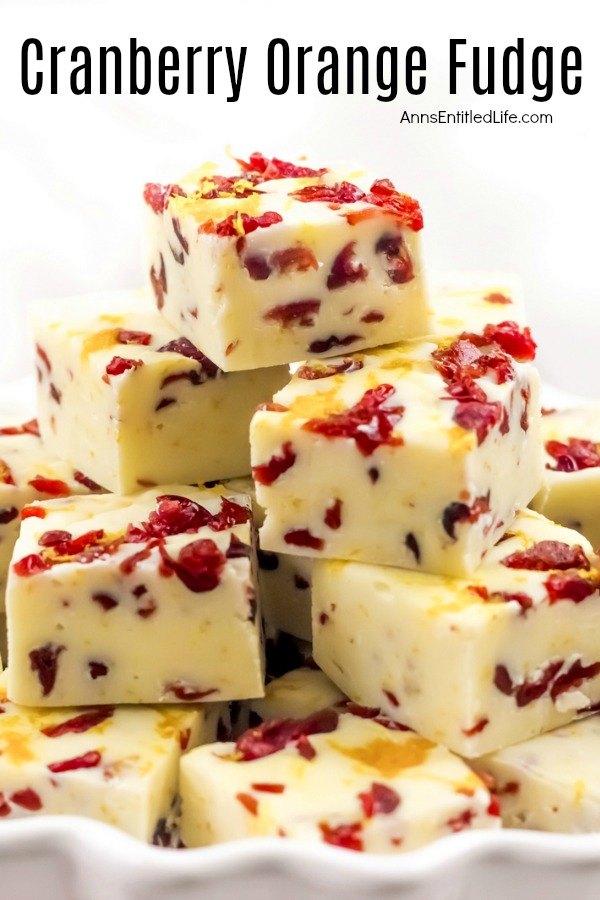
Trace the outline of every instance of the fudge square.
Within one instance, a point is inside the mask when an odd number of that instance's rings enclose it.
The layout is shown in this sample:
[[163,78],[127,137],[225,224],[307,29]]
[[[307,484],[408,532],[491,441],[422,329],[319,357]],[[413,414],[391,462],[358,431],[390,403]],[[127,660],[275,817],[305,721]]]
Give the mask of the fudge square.
[[159,309],[169,321],[226,372],[298,361],[309,355],[329,356],[344,348],[360,349],[427,333],[428,315],[418,235],[424,221],[417,201],[397,191],[388,179],[375,180],[364,171],[347,167],[313,168],[253,154],[248,161],[229,160],[225,174],[218,173],[216,164],[206,164],[173,185],[147,184],[144,191],[148,224],[149,275]]
[[285,366],[227,375],[164,321],[145,292],[123,291],[39,304],[33,318],[37,347],[38,399],[40,431],[48,449],[75,465],[104,487],[118,493],[131,493],[154,484],[199,482],[248,474],[249,468],[248,426],[255,407],[285,383],[289,374]]
[[465,330],[480,331],[488,324],[497,324],[508,319],[522,326],[528,325],[521,283],[518,278],[510,273],[480,272],[433,274],[428,277],[431,309],[431,334],[452,337]]
[[42,814],[66,814],[90,817],[115,826],[142,840],[162,842],[176,824],[179,759],[184,751],[214,738],[214,728],[202,706],[124,707],[101,706],[57,709],[22,707],[10,702],[6,696],[5,671],[0,682],[0,818],[13,818]]
[[600,832],[600,716],[596,714],[572,723],[556,730],[486,756],[472,762],[477,770],[491,776],[501,797],[502,819],[506,827],[568,833]]
[[567,723],[582,711],[600,701],[600,576],[597,558],[585,538],[528,510],[518,514],[503,540],[487,553],[484,561],[470,578],[452,579],[386,567],[326,560],[315,564],[313,584],[313,650],[315,661],[348,697],[359,704],[381,707],[386,714],[468,758],[513,744]]
[[564,525],[581,531],[595,547],[600,547],[600,405],[550,412],[543,414],[541,427],[545,453],[544,479],[541,489],[532,501],[532,507],[546,516]]
[[42,517],[25,519],[15,549],[7,590],[10,671],[7,684],[10,700],[27,705],[63,705],[216,701],[260,696],[264,693],[260,619],[255,586],[255,551],[252,545],[251,516],[246,497],[175,485],[158,488],[127,498],[108,495],[55,500],[36,505]]
[[274,395],[274,402],[258,410],[251,423],[251,454],[258,502],[267,512],[260,536],[262,550],[394,565],[433,573],[459,575],[474,571],[484,553],[508,528],[518,506],[526,506],[541,484],[539,377],[531,363],[536,347],[528,331],[509,321],[485,327],[481,333],[409,342],[329,360],[307,362],[298,369],[287,386]]
[[498,804],[479,779],[456,755],[407,730],[401,730],[377,711],[349,706],[345,708],[326,708],[305,719],[277,719],[247,731],[236,742],[218,743],[199,748],[184,757],[181,768],[182,836],[185,846],[195,847],[238,838],[271,835],[320,842],[353,850],[388,854],[411,850],[444,835],[468,828],[496,828],[500,824]]
[[29,503],[39,499],[97,492],[103,490],[85,474],[48,452],[41,443],[37,419],[16,423],[14,418],[0,414],[0,610],[4,609],[4,594],[9,563],[19,531],[20,518]]

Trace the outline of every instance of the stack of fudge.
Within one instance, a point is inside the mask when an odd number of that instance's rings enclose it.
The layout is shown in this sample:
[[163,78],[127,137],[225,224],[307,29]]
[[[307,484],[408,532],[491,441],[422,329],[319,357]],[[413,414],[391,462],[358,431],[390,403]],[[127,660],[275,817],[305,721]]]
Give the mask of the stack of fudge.
[[535,348],[517,286],[507,278],[464,276],[425,281],[420,251],[421,209],[390,182],[348,165],[318,168],[254,154],[224,170],[208,163],[174,183],[145,185],[149,288],[41,304],[34,313],[38,418],[0,427],[0,580],[6,588],[7,666],[0,679],[0,817],[71,813],[97,818],[158,845],[195,847],[242,837],[272,835],[379,853],[400,853],[457,831],[505,826],[562,831],[600,831],[600,719],[600,563],[592,547],[600,543],[600,410],[541,411]]

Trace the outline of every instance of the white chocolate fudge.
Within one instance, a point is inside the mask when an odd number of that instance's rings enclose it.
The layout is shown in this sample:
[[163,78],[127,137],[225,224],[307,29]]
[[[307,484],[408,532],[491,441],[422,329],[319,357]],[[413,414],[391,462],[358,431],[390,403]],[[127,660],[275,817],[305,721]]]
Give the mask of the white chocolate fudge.
[[316,668],[305,666],[286,673],[282,676],[271,681],[265,686],[265,697],[247,701],[247,705],[252,715],[255,723],[283,718],[303,719],[327,707],[335,705],[346,699],[344,695],[323,672]]
[[539,487],[542,478],[538,373],[530,363],[536,349],[528,330],[509,322],[486,326],[482,334],[464,334],[457,338],[408,342],[332,360],[308,362],[297,370],[289,384],[254,415],[251,426],[251,454],[258,502],[267,512],[260,534],[261,550],[388,564],[435,573],[461,575],[475,570],[485,552],[506,530],[518,507],[527,505]]
[[596,406],[549,412],[542,417],[542,435],[545,453],[545,465],[543,486],[533,500],[531,506],[552,520],[579,531],[587,537],[594,547],[600,547],[600,406]]
[[147,184],[144,193],[148,224],[149,275],[159,309],[177,330],[186,336],[225,372],[298,361],[309,355],[330,356],[343,348],[356,350],[421,335],[427,332],[428,315],[418,236],[423,223],[418,202],[396,190],[388,179],[376,180],[363,170],[341,167],[316,169],[254,154],[246,161],[230,160],[226,175],[218,174],[216,164],[206,164],[172,185]]
[[[274,637],[282,631],[304,641],[311,641],[311,587],[313,559],[287,553],[277,553],[262,551],[259,546],[258,555],[260,599],[266,633],[269,637]],[[247,494],[252,498],[256,524],[261,525],[264,519],[264,512],[256,501],[254,484],[251,477],[243,479],[234,479],[224,482],[225,488]]]
[[62,705],[217,701],[262,696],[264,690],[260,619],[255,582],[255,551],[252,545],[251,512],[244,496],[181,486],[165,486],[128,498],[109,495],[57,500],[39,504],[46,516],[26,519],[16,545],[7,588],[10,669],[7,690],[12,701],[27,705]]
[[464,331],[482,331],[487,324],[497,324],[508,319],[524,326],[528,324],[520,280],[513,275],[496,273],[476,272],[472,273],[454,273],[439,275],[431,275],[428,279],[430,291],[430,301],[433,325],[431,331],[434,335],[452,337]]
[[4,672],[0,684],[0,818],[11,819],[40,814],[60,814],[81,815],[113,825],[144,841],[162,843],[174,833],[177,825],[177,801],[179,760],[183,752],[214,738],[214,732],[202,706],[124,707],[101,706],[57,709],[22,707],[7,701]]
[[468,828],[494,828],[500,826],[497,802],[465,763],[446,750],[409,731],[397,730],[377,710],[327,708],[306,719],[277,719],[248,731],[235,742],[215,744],[194,750],[181,760],[182,838],[186,846],[202,846],[232,839],[259,836],[279,836],[326,843],[353,850],[388,854],[411,850],[442,836]]
[[581,833],[600,831],[600,770],[598,762],[600,751],[600,716],[596,714],[577,721],[551,732],[483,757],[472,763],[477,770],[492,776],[500,797],[503,823],[506,827],[532,829],[552,832]]
[[23,423],[15,423],[14,419],[0,414],[0,610],[4,609],[4,594],[9,563],[19,531],[20,519],[23,509],[29,504],[38,499],[103,491],[88,476],[47,451],[42,444],[37,420],[33,419]]
[[268,399],[289,377],[285,366],[226,375],[157,313],[148,293],[131,291],[87,296],[39,305],[33,319],[37,346],[38,396],[40,431],[48,449],[68,460],[106,488],[119,493],[131,493],[154,484],[200,482],[247,474],[249,467],[248,426],[257,403]]
[[528,510],[519,513],[505,537],[487,553],[483,563],[468,579],[452,579],[386,567],[322,560],[315,565],[313,584],[313,653],[316,662],[350,699],[365,705],[382,707],[383,711],[428,738],[470,758],[520,741],[564,724],[600,700],[600,572],[590,544],[583,537]]

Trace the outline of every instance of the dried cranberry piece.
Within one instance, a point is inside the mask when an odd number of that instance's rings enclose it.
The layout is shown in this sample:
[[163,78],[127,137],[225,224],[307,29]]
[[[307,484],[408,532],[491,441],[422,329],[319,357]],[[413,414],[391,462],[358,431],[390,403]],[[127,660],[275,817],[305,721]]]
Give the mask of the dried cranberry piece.
[[346,181],[342,181],[333,185],[308,185],[293,192],[289,195],[295,199],[302,202],[324,202],[332,204],[342,204],[359,202],[365,198],[365,192],[356,185]]
[[79,734],[87,731],[97,726],[113,716],[114,712],[114,707],[101,707],[81,713],[59,724],[41,729],[41,733],[50,738],[60,737],[66,734],[73,733]]
[[206,526],[210,523],[213,517],[204,507],[187,497],[176,495],[161,495],[156,498],[157,509],[149,512],[148,521],[143,523],[141,528],[146,536],[161,537],[196,531],[201,527]]
[[550,692],[551,698],[554,702],[558,696],[574,688],[580,687],[584,681],[594,679],[600,672],[600,662],[593,663],[585,667],[580,660],[576,660],[567,671],[563,673],[555,680]]
[[124,358],[116,355],[106,366],[106,376],[118,376],[123,374],[127,371],[136,369],[143,366],[143,361],[130,358]]
[[137,345],[148,346],[152,339],[152,335],[146,332],[122,329],[117,332],[117,342],[123,344],[133,344]]
[[339,719],[338,713],[333,708],[326,708],[304,719],[273,719],[245,732],[236,742],[236,750],[244,762],[266,757],[283,749],[293,742],[297,742],[301,737],[332,732],[336,730]]
[[22,425],[18,426],[12,426],[0,428],[0,436],[11,436],[28,434],[39,437],[40,435],[38,420],[36,419],[32,419]]
[[251,556],[251,547],[247,544],[243,542],[233,533],[230,538],[230,543],[225,555],[226,555],[227,559],[248,558]]
[[15,507],[9,507],[5,508],[0,508],[0,525],[4,525],[8,524],[19,516],[19,510]]
[[512,304],[512,300],[505,295],[499,292],[493,292],[483,297],[483,300],[490,303],[502,305]]
[[92,596],[92,600],[97,603],[106,611],[115,608],[118,604],[118,602],[112,595],[104,593],[94,593]]
[[181,548],[176,561],[169,556],[163,545],[159,546],[162,560],[167,569],[173,571],[182,583],[192,592],[199,593],[212,591],[219,585],[222,572],[226,563],[226,558],[212,539],[199,539]]
[[96,661],[90,661],[88,664],[88,669],[90,676],[92,680],[96,680],[97,678],[106,676],[109,670],[108,666],[104,663]]
[[274,571],[278,569],[279,565],[279,559],[277,554],[259,549],[258,552],[258,560],[259,568],[265,571]]
[[251,520],[252,514],[248,507],[239,504],[225,497],[221,497],[221,510],[212,519],[209,526],[212,530],[217,532],[231,528],[237,525],[244,524]]
[[294,585],[297,590],[306,590],[310,588],[310,582],[305,579],[304,577],[297,573],[294,573]]
[[33,517],[44,519],[46,516],[46,511],[43,507],[39,506],[25,506],[21,511],[21,519],[24,520],[28,518]]
[[565,542],[545,540],[537,543],[527,550],[515,552],[501,561],[503,565],[510,568],[540,571],[576,569],[590,570],[590,563],[580,545],[571,546]]
[[348,373],[362,369],[364,364],[361,360],[350,357],[346,357],[339,362],[318,363],[311,365],[304,365],[299,368],[296,373],[297,377],[307,380],[314,380],[333,376],[337,374]]
[[521,331],[518,324],[513,321],[505,321],[495,325],[489,324],[484,327],[483,336],[489,343],[495,342],[515,359],[522,362],[535,360],[536,344],[531,336],[530,328],[526,327]]
[[166,694],[172,693],[178,700],[185,702],[193,702],[198,701],[218,692],[217,689],[210,689],[202,690],[194,686],[182,681],[178,681],[169,684],[165,686],[164,690]]
[[353,241],[346,244],[334,259],[327,281],[327,286],[330,291],[358,281],[362,281],[366,279],[368,275],[368,270],[366,266],[355,259],[355,249],[356,242]]
[[242,170],[247,173],[258,172],[262,177],[257,181],[264,181],[285,178],[319,177],[327,172],[327,168],[316,169],[275,158],[269,158],[258,152],[253,152],[247,161],[236,159]]
[[453,415],[453,419],[458,425],[466,430],[476,431],[478,445],[482,444],[492,428],[501,421],[503,407],[499,402],[487,403],[474,402],[459,402]]
[[264,255],[255,254],[244,256],[243,265],[252,280],[266,280],[270,276],[272,269],[267,259]]
[[245,213],[234,213],[217,223],[212,220],[208,220],[199,227],[199,232],[202,233],[214,234],[220,237],[236,237],[249,234],[260,228],[267,228],[284,220],[279,213],[272,211],[267,211],[256,217],[250,216]]
[[[187,240],[182,233],[180,223],[178,218],[174,217],[172,220],[173,228],[175,234],[181,246],[184,255],[189,255],[189,245]],[[183,264],[183,259],[181,261]]]
[[401,446],[403,442],[401,437],[393,435],[393,429],[400,420],[404,412],[404,406],[386,407],[382,406],[396,391],[390,384],[381,384],[376,388],[367,390],[359,402],[345,412],[335,414],[323,419],[310,419],[302,425],[303,429],[332,438],[340,437],[353,439],[360,452],[365,456],[370,456],[380,445]]
[[252,467],[252,474],[255,481],[260,484],[268,486],[272,484],[283,474],[294,465],[296,458],[296,454],[290,441],[283,445],[280,455],[273,455],[267,463],[262,464]]
[[38,554],[29,554],[13,564],[13,571],[18,575],[22,577],[30,577],[42,573],[51,567],[51,563]]
[[10,468],[4,460],[0,459],[0,484],[15,485],[14,477]]
[[418,542],[415,536],[412,532],[408,532],[405,538],[405,546],[410,550],[414,557],[418,565],[420,563],[421,555],[420,547]]
[[381,814],[385,815],[390,814],[396,810],[400,804],[400,797],[395,790],[388,786],[377,782],[373,782],[368,792],[359,793],[358,797],[361,803],[364,814],[367,818],[371,818],[375,815]]
[[494,684],[499,691],[508,696],[514,696],[517,706],[521,708],[542,697],[546,692],[563,665],[563,660],[548,664],[542,671],[538,678],[532,681],[525,680],[520,684],[514,684],[507,668],[503,665],[497,665],[495,669]]
[[52,772],[56,774],[82,769],[95,768],[101,763],[101,752],[95,751],[89,751],[80,756],[65,760],[49,764],[47,768]]
[[324,842],[334,846],[359,852],[363,850],[362,827],[361,823],[342,824],[336,827],[332,828],[326,823],[320,823],[319,827],[323,836]]
[[522,592],[494,592],[491,599],[499,599],[505,602],[511,602],[513,601],[519,604],[522,613],[524,614],[533,607],[533,601],[530,596]]
[[443,528],[452,540],[457,540],[455,530],[456,524],[467,522],[473,523],[477,522],[481,515],[490,512],[490,495],[489,494],[476,498],[470,506],[461,502],[453,502],[449,504],[445,508],[442,515],[442,520]]
[[546,452],[557,462],[554,467],[549,464],[545,467],[553,471],[571,472],[600,466],[600,459],[599,444],[591,441],[575,438],[569,438],[566,444],[558,441],[546,441],[545,446]]
[[411,281],[414,277],[414,272],[411,259],[405,242],[402,236],[388,233],[384,233],[378,240],[375,247],[376,253],[384,256],[386,261],[384,268],[391,282],[395,284],[403,284]]
[[342,502],[340,499],[336,499],[325,509],[324,522],[331,529],[336,530],[340,528],[342,523]]
[[468,737],[471,737],[481,733],[489,723],[489,718],[483,717],[476,722],[472,727],[465,729],[461,729],[463,734]]
[[0,817],[4,817],[10,815],[12,811],[10,806],[6,799],[4,794],[0,791]]
[[36,354],[41,361],[49,375],[52,371],[52,366],[48,355],[46,351],[38,344],[35,345]]
[[[183,356],[194,360],[199,363],[199,369],[200,381],[197,383],[202,383],[207,380],[215,378],[223,374],[221,369],[204,354],[190,341],[186,338],[178,338],[158,348],[157,352],[173,352]],[[166,386],[167,382],[166,378],[161,387]],[[177,376],[171,376],[172,379]]]
[[352,334],[341,337],[331,334],[328,338],[316,340],[310,343],[308,349],[310,353],[315,353],[319,354],[328,352],[335,347],[346,347],[358,341],[363,339],[363,335],[357,335]]
[[42,691],[44,697],[49,695],[52,691],[54,687],[56,679],[58,666],[58,659],[60,655],[66,648],[51,642],[31,651],[29,655],[31,670],[37,675]]
[[575,572],[561,574],[557,573],[551,574],[545,584],[549,599],[551,605],[561,600],[568,600],[578,604],[593,594],[598,590],[598,583],[595,584],[583,578]]
[[284,534],[284,542],[289,545],[313,549],[320,552],[324,547],[324,540],[314,535],[307,529],[295,529],[289,531]]
[[251,786],[253,791],[261,792],[265,792],[269,793],[280,794],[285,791],[285,785],[278,783],[253,783]]
[[446,824],[449,829],[454,833],[457,833],[471,827],[474,814],[472,810],[465,810],[464,812],[448,820]]
[[365,314],[361,317],[360,321],[367,324],[376,323],[383,321],[385,317],[384,313],[377,311],[373,310]]
[[85,487],[92,492],[102,492],[102,487],[95,482],[90,478],[79,471],[75,471],[73,475],[73,479],[79,484]]
[[319,311],[321,305],[321,301],[317,299],[305,299],[274,307],[263,314],[263,320],[273,322],[285,327],[292,325],[297,325],[301,327],[312,327],[314,324],[314,318]]
[[65,497],[70,496],[71,491],[67,483],[58,479],[51,479],[40,476],[36,476],[27,483],[41,494],[45,494],[52,497]]
[[188,196],[178,184],[170,184],[164,185],[156,183],[147,183],[144,188],[143,197],[144,201],[151,207],[154,213],[159,214],[163,213],[167,208],[170,197],[175,196]]
[[42,808],[42,803],[38,793],[31,788],[25,788],[12,793],[9,800],[16,805],[33,812],[38,811]]
[[256,798],[249,794],[242,792],[236,794],[236,798],[252,816],[258,816],[258,802]]
[[159,253],[160,263],[160,268],[157,270],[154,265],[151,267],[149,275],[152,289],[154,294],[158,310],[163,310],[165,294],[167,293],[167,286],[166,269],[163,254]]
[[291,271],[298,272],[304,272],[310,269],[318,270],[318,262],[311,249],[301,244],[273,252],[270,258],[270,262],[273,268],[277,269],[281,274],[285,274]]

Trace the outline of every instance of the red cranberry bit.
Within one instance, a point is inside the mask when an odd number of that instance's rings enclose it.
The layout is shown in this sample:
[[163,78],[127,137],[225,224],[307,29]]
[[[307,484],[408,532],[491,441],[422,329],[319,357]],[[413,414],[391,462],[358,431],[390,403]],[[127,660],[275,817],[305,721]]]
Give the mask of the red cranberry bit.
[[191,729],[187,728],[180,731],[179,735],[179,739],[180,749],[184,752],[188,747],[191,736]]
[[578,604],[593,594],[598,590],[598,583],[591,582],[583,578],[575,572],[571,573],[552,573],[545,584],[549,599],[551,605],[561,600],[568,600]]
[[485,717],[478,720],[471,728],[461,729],[463,734],[467,737],[472,737],[476,735],[481,733],[489,723],[489,719]]
[[314,747],[305,735],[301,735],[297,742],[296,747],[297,751],[302,757],[308,761],[312,761],[316,757],[317,753]]
[[384,689],[383,692],[387,699],[393,707],[397,708],[400,706],[400,702],[394,693],[388,690]]
[[363,362],[358,359],[354,359],[350,357],[346,357],[339,362],[319,363],[312,365],[304,365],[299,368],[296,373],[297,377],[307,380],[314,380],[333,376],[337,374],[348,373],[359,370],[363,368]]
[[226,563],[226,558],[212,539],[199,539],[183,547],[179,552],[177,561],[170,557],[163,545],[159,546],[162,560],[167,569],[173,571],[182,583],[192,592],[199,593],[212,591],[219,585],[222,572]]
[[[189,245],[187,239],[183,235],[181,231],[180,223],[178,218],[174,217],[172,221],[174,232],[182,248],[183,255],[188,255],[189,251]],[[181,264],[183,264],[183,257],[181,260]]]
[[423,216],[418,201],[405,194],[398,192],[389,179],[378,179],[371,186],[370,193],[365,197],[365,201],[375,205],[392,214],[405,226],[414,231],[420,231],[423,227]]
[[326,823],[320,823],[319,827],[323,836],[324,842],[334,846],[359,852],[363,850],[362,827],[361,823],[345,824],[332,828]]
[[71,491],[67,483],[61,480],[45,478],[41,476],[36,476],[27,483],[40,493],[53,497],[65,497],[70,496]]
[[37,675],[42,691],[42,695],[45,697],[51,693],[54,687],[57,674],[58,664],[58,656],[66,649],[64,646],[53,643],[48,643],[38,648],[30,651],[29,656],[31,670]]
[[258,800],[251,795],[246,793],[241,792],[236,794],[236,798],[252,816],[258,816]]
[[213,518],[209,525],[212,530],[217,532],[231,528],[235,526],[247,523],[251,518],[251,511],[245,506],[239,504],[225,497],[221,497],[221,510]]
[[362,316],[360,321],[367,324],[376,323],[383,321],[385,317],[383,313],[376,311],[370,311]]
[[98,751],[90,751],[78,757],[49,764],[47,768],[52,772],[56,774],[82,769],[95,768],[101,763],[101,753]]
[[346,336],[340,337],[332,335],[325,339],[316,340],[310,343],[308,348],[309,352],[318,354],[328,352],[335,347],[346,347],[358,341],[363,339],[363,335],[355,335],[351,334]]
[[0,436],[12,436],[28,434],[39,437],[40,435],[39,427],[37,419],[32,419],[20,426],[13,426],[0,428]]
[[21,519],[24,520],[28,518],[33,517],[43,519],[46,517],[46,511],[43,507],[39,506],[25,506],[21,511]]
[[165,387],[170,381],[180,377],[187,377],[194,383],[200,384],[210,379],[216,378],[223,374],[221,369],[204,354],[190,341],[186,338],[178,338],[157,349],[157,352],[173,352],[183,356],[194,360],[199,363],[199,368],[198,373],[199,379],[196,383],[190,377],[190,373],[180,373],[180,375],[170,376],[162,382],[161,387]]
[[62,397],[62,393],[55,387],[54,383],[50,383],[49,388],[50,396],[56,403],[60,405]]
[[536,344],[531,336],[530,328],[526,327],[521,331],[518,324],[513,321],[505,321],[496,325],[486,324],[482,335],[488,343],[496,343],[507,353],[520,362],[535,360]]
[[30,788],[15,791],[10,797],[10,801],[16,805],[33,812],[38,811],[42,808],[42,802],[37,792]]
[[244,762],[266,757],[283,749],[293,742],[298,742],[300,738],[318,734],[330,733],[336,730],[339,718],[338,712],[331,708],[326,708],[304,719],[275,719],[264,723],[256,728],[250,729],[238,738],[236,745],[236,750]]
[[342,249],[335,258],[329,275],[327,281],[327,285],[328,289],[333,290],[358,281],[364,281],[368,275],[368,269],[361,263],[356,260],[354,250],[356,242],[349,242]]
[[453,833],[457,833],[471,827],[474,814],[472,810],[466,810],[457,816],[452,818],[447,821],[446,825]]
[[285,785],[277,783],[253,783],[251,786],[252,790],[259,792],[264,792],[269,793],[280,794],[285,791]]
[[520,684],[514,683],[505,665],[496,666],[494,677],[494,683],[498,690],[508,696],[514,696],[517,706],[521,708],[542,697],[547,691],[563,664],[562,660],[548,664],[536,680],[531,681],[525,680]]
[[0,508],[0,525],[4,525],[8,524],[19,516],[19,510],[15,507],[10,507],[6,508]]
[[243,542],[233,533],[230,538],[230,543],[226,553],[227,559],[250,558],[251,554],[251,547]]
[[195,686],[186,683],[182,681],[167,684],[164,689],[166,694],[171,693],[179,700],[183,702],[192,702],[201,700],[213,694],[217,693],[217,689],[211,689],[201,690]]
[[150,206],[155,214],[161,214],[166,210],[170,197],[175,196],[188,196],[179,185],[175,184],[162,185],[157,183],[147,183],[144,188],[143,197],[144,201]]
[[282,274],[286,274],[289,272],[304,272],[310,269],[318,270],[318,262],[311,249],[301,244],[271,253],[270,262],[273,268],[277,269]]
[[175,398],[167,398],[169,397],[161,399],[156,405],[155,408],[155,413],[174,404],[177,402]]
[[490,512],[490,507],[489,502],[490,498],[489,494],[476,498],[470,506],[464,503],[458,502],[452,502],[445,508],[442,514],[442,524],[445,531],[452,540],[457,540],[455,529],[456,525],[465,522],[473,523],[477,522],[481,515]]
[[[119,571],[125,575],[129,575],[133,573],[139,563],[148,558],[156,547],[159,546],[160,541],[157,539],[153,539],[141,550],[122,560],[119,566]],[[127,538],[129,542],[131,539],[129,531],[128,530]]]
[[44,367],[49,374],[52,370],[52,366],[47,353],[38,343],[35,347],[37,357],[40,359]]
[[405,541],[405,545],[410,552],[412,553],[417,564],[420,564],[421,554],[420,547],[418,542],[415,536],[411,531],[406,536]]
[[105,611],[109,611],[118,605],[118,602],[112,595],[104,593],[94,593],[92,596],[92,600],[100,605]]
[[241,234],[245,235],[251,233],[260,228],[267,228],[284,220],[279,213],[272,211],[268,211],[256,217],[250,216],[245,213],[236,213],[232,214],[223,220],[216,223],[212,220],[208,220],[199,226],[199,232],[204,233],[215,234],[220,237],[237,237]]
[[590,570],[590,563],[580,545],[571,546],[565,542],[545,540],[537,543],[527,550],[515,552],[501,561],[503,565],[510,568],[539,571],[579,569]]
[[330,618],[328,614],[324,612],[321,612],[319,616],[319,621],[320,625],[325,626],[330,620]]
[[546,452],[556,461],[556,465],[545,464],[547,468],[553,471],[571,472],[600,466],[600,459],[599,444],[591,441],[575,438],[569,438],[567,443],[556,441],[547,441],[545,445]]
[[248,162],[237,158],[236,161],[245,173],[259,173],[261,178],[257,179],[257,183],[275,179],[288,178],[319,177],[327,172],[327,168],[316,169],[275,158],[270,159],[259,152],[255,152],[250,155]]
[[321,551],[324,547],[325,542],[322,539],[315,536],[307,529],[297,529],[289,531],[284,534],[284,540],[286,544]]
[[0,459],[0,484],[15,485],[14,477],[10,468],[4,460]]
[[30,554],[13,564],[13,571],[21,577],[30,577],[41,573],[47,570],[51,567],[51,563],[38,554]]
[[289,195],[295,199],[302,202],[324,202],[337,205],[358,202],[364,199],[365,195],[364,191],[357,186],[349,182],[344,181],[331,185],[308,185],[293,192]]
[[101,662],[93,661],[88,662],[88,669],[90,676],[92,680],[96,680],[97,678],[106,676],[109,670],[107,665]]
[[10,815],[12,811],[10,806],[6,800],[5,795],[0,791],[0,817],[4,817]]
[[95,482],[90,478],[79,471],[75,471],[73,475],[73,479],[79,484],[85,487],[90,491],[95,493],[102,492],[102,487]]
[[375,252],[385,257],[384,267],[387,275],[393,284],[403,284],[411,281],[414,277],[413,265],[405,243],[401,235],[385,233],[378,240],[375,247]]
[[495,304],[504,305],[512,304],[512,300],[505,295],[499,292],[493,292],[483,297],[484,301]]
[[252,474],[255,481],[260,484],[267,486],[271,485],[282,475],[293,466],[296,460],[296,454],[293,449],[291,442],[287,441],[283,446],[280,455],[275,455],[266,463],[252,467]]
[[359,451],[365,456],[369,456],[381,445],[400,446],[404,443],[401,437],[393,435],[393,429],[400,420],[404,412],[404,406],[386,407],[382,406],[396,391],[390,384],[382,384],[376,388],[367,390],[359,402],[343,413],[335,414],[323,419],[310,419],[302,425],[303,429],[332,438],[344,437],[354,440]]
[[314,324],[314,318],[319,311],[321,304],[320,300],[316,299],[305,299],[274,307],[263,314],[263,319],[267,321],[274,322],[284,327],[295,325],[302,327],[312,327]]
[[284,406],[284,405],[272,402],[262,402],[257,407],[257,411],[282,412],[280,413],[289,412],[289,407]]
[[487,814],[490,816],[497,817],[501,816],[501,807],[499,799],[496,795],[492,794],[491,797],[490,802],[487,808]]
[[258,558],[259,568],[265,571],[276,571],[279,566],[279,559],[277,554],[259,549],[258,554]]
[[158,607],[156,602],[151,598],[146,600],[145,606],[139,606],[136,611],[137,615],[144,619],[151,617],[155,612]]
[[163,310],[165,295],[167,292],[167,286],[166,269],[163,254],[160,252],[160,269],[157,270],[154,265],[151,267],[149,275],[152,289],[154,294],[158,310]]
[[324,519],[325,524],[331,529],[336,530],[340,528],[342,523],[342,501],[339,499],[335,499],[327,508],[325,512]]
[[364,814],[367,818],[371,818],[375,815],[381,814],[385,815],[390,814],[396,810],[400,804],[400,798],[396,791],[384,784],[373,782],[369,791],[358,795]]
[[558,696],[574,688],[580,687],[584,681],[590,680],[596,677],[600,672],[600,662],[593,663],[587,666],[583,666],[580,660],[576,660],[567,671],[563,673],[555,680],[550,692],[551,698],[554,702]]
[[272,271],[270,264],[265,256],[256,254],[257,255],[248,255],[243,258],[243,266],[248,272],[251,279],[260,281],[268,279]]
[[150,344],[152,337],[150,333],[138,331],[122,329],[117,332],[117,342],[123,344],[133,344],[147,346]]
[[135,370],[143,365],[143,361],[129,358],[124,358],[116,355],[106,366],[106,376],[119,376],[130,370]]
[[41,732],[46,736],[51,738],[60,737],[66,734],[73,733],[77,734],[85,732],[101,724],[113,716],[114,712],[114,707],[100,707],[82,713],[59,724],[41,729]]
[[498,402],[489,403],[471,402],[459,402],[453,416],[454,420],[462,429],[476,431],[478,445],[481,445],[493,427],[501,421],[502,415],[502,405]]
[[499,599],[505,602],[511,602],[513,601],[519,604],[521,613],[524,615],[527,611],[533,607],[533,601],[530,596],[522,592],[495,592],[492,596],[493,599]]
[[294,585],[297,590],[306,590],[310,588],[310,583],[302,576],[295,572],[294,577]]
[[213,517],[204,507],[185,497],[177,495],[162,495],[156,498],[157,509],[150,512],[147,522],[141,524],[141,529],[145,536],[162,537],[184,533],[192,533],[209,524]]

